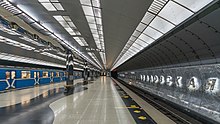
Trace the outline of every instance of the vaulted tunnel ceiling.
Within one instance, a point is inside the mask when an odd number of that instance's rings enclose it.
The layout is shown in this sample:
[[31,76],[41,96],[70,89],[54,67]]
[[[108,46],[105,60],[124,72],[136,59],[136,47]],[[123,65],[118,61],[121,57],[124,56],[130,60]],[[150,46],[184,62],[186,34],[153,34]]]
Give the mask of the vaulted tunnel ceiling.
[[[176,64],[183,63],[197,62],[199,64],[204,63],[204,60],[210,60],[218,62],[218,43],[215,41],[220,37],[212,31],[218,29],[218,25],[214,23],[210,14],[181,30],[179,30],[172,36],[161,39],[171,33],[169,31],[187,22],[186,20],[190,17],[203,11],[202,8],[205,7],[204,10],[213,4],[217,4],[218,0],[207,0],[201,1],[197,0],[193,1],[173,0],[140,0],[136,1],[132,0],[54,0],[6,0],[23,11],[35,20],[35,22],[22,18],[22,13],[14,15],[23,19],[30,25],[35,27],[39,24],[47,28],[50,32],[44,30],[38,29],[39,32],[50,37],[51,33],[59,37],[66,44],[73,46],[75,51],[78,51],[104,69],[112,69],[117,68],[121,70],[142,68]],[[207,32],[212,37],[205,37]],[[103,52],[100,52],[96,49],[103,50]],[[90,48],[90,52],[85,49]],[[91,51],[91,48],[95,49]]]
[[218,21],[220,18],[220,9],[217,3],[209,8],[206,12],[200,14],[198,17],[203,16],[203,14],[209,14],[201,18],[194,18],[190,21],[196,21],[189,25],[183,25],[184,28],[180,27],[173,31],[173,34],[160,40],[158,43],[153,45],[149,48],[143,51],[126,62],[118,68],[118,71],[133,70],[138,69],[155,67],[184,66],[196,65],[209,64],[219,63],[220,61],[219,56],[220,58],[220,41],[219,43],[220,35],[220,26]]

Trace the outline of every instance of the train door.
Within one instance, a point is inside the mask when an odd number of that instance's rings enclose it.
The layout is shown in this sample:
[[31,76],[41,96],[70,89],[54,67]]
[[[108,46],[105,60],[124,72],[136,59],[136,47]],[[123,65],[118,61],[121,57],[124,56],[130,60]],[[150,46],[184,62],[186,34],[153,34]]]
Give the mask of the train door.
[[60,81],[64,80],[63,79],[63,73],[62,72],[58,72],[60,73]]
[[35,85],[38,85],[39,84],[40,76],[40,72],[34,72]]
[[53,83],[54,73],[55,72],[50,72],[50,83]]
[[16,74],[16,72],[11,70],[7,70],[6,73],[6,80],[8,85],[8,89],[11,85],[13,89],[14,88],[16,88],[14,86]]

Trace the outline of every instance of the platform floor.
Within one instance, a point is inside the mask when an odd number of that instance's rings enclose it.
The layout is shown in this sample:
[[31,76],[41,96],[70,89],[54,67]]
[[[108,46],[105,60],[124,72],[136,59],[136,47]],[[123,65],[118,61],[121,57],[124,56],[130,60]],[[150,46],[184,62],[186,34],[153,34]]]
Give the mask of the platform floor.
[[85,90],[84,91],[75,93],[66,97],[64,97],[50,104],[50,108],[52,109],[55,114],[54,124],[109,124],[134,124],[136,123],[128,110],[125,105],[115,87],[112,80],[108,77],[101,77],[90,84],[85,87],[89,88]]
[[47,85],[31,88],[13,91],[0,94],[0,123],[9,124],[52,124],[50,123],[59,124],[134,124],[136,123],[126,106],[113,83],[112,79],[108,77],[100,77],[95,80],[87,85],[83,85],[82,80],[77,80],[78,84],[75,89],[73,94],[67,96],[62,92],[64,91],[63,87],[64,83],[60,83]]
[[[53,83],[48,85],[44,85],[32,87],[27,88],[23,89],[16,90],[3,93],[0,93],[0,107],[12,106],[13,105],[20,103],[24,103],[30,101],[32,99],[37,97],[42,94],[46,94],[49,90],[61,88],[64,86],[65,82],[60,82],[62,83]],[[74,82],[79,83],[77,82],[82,82],[82,79],[78,79]]]
[[[30,88],[19,90],[12,91],[4,93],[0,93],[0,123],[7,124],[73,124],[137,124],[174,124],[174,122],[153,107],[127,88],[115,80],[108,77],[100,77],[86,84],[83,83],[82,79],[75,80],[75,88],[73,94],[68,95],[64,93],[64,82],[60,83],[45,85],[37,87]],[[143,121],[138,118],[142,116],[142,120],[144,115],[148,118]],[[137,114],[137,109],[142,113]]]

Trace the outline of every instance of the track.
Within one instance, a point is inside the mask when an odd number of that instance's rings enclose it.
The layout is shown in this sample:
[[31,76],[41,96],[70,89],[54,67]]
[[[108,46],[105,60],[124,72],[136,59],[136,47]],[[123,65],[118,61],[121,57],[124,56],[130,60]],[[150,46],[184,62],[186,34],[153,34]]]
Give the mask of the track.
[[117,81],[118,81],[125,86],[134,92],[142,98],[147,102],[153,106],[162,113],[174,121],[175,123],[180,124],[211,124],[216,122],[211,122],[206,119],[201,117],[202,118],[195,117],[194,119],[194,116],[191,116],[187,113],[185,113],[181,111],[176,109],[166,101],[162,99],[157,96],[150,93],[139,88],[128,84],[121,80],[117,79]]

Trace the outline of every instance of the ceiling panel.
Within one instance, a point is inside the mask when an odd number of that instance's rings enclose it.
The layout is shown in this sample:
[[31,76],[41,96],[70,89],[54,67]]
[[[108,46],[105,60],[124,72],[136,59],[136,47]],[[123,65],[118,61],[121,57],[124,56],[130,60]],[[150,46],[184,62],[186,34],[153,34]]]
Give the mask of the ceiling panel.
[[[217,23],[216,19],[212,19],[220,14],[220,9],[212,8],[213,12],[208,10],[204,13],[208,14],[207,15],[198,19],[191,23],[187,26],[177,28],[171,32],[172,35],[167,34],[167,37],[162,38],[156,43],[130,59],[122,65],[117,68],[118,71],[131,70],[144,68],[148,68],[162,66],[188,65],[200,64],[211,63],[215,63],[219,61],[220,53],[220,45],[219,41],[220,35],[220,31],[219,27],[220,23]],[[150,58],[152,62],[157,64],[145,64],[144,61],[139,61],[141,57]]]
[[104,33],[107,61],[107,68],[109,68],[110,69],[113,63],[119,54],[122,50],[128,40],[133,32],[136,28],[139,22],[140,22],[151,3],[153,1],[151,0],[147,1],[145,0],[140,0],[136,1],[132,0],[102,0],[101,3],[103,8],[102,11]]

